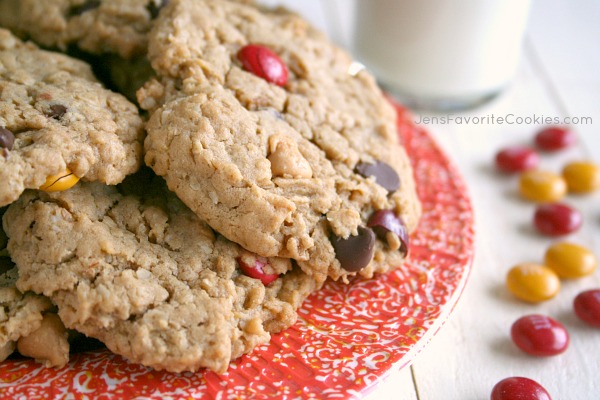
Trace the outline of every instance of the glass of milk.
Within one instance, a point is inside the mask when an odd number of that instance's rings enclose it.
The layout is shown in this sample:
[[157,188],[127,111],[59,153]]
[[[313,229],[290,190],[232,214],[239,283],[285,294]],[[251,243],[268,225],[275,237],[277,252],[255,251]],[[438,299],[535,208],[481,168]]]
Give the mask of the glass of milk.
[[353,50],[356,57],[376,76],[383,87],[409,106],[435,110],[458,110],[474,107],[495,97],[509,84],[518,66],[530,3],[530,0],[356,0]]

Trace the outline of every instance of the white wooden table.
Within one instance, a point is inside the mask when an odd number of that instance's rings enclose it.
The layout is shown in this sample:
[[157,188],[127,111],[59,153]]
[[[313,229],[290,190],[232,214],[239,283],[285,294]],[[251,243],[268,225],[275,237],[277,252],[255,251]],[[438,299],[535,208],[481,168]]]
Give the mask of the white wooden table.
[[[394,373],[369,395],[368,399],[421,400],[487,400],[495,383],[508,376],[525,376],[542,383],[555,400],[600,400],[600,329],[590,328],[576,318],[572,310],[572,300],[579,291],[600,286],[600,271],[580,280],[564,281],[557,298],[537,305],[524,304],[511,297],[504,285],[505,273],[514,264],[525,261],[542,262],[544,251],[553,240],[537,235],[531,226],[534,205],[520,200],[516,191],[516,178],[498,175],[493,168],[493,158],[496,151],[505,145],[530,143],[539,125],[445,124],[426,127],[455,162],[467,182],[476,214],[476,255],[471,275],[460,301],[445,324],[410,366]],[[461,115],[470,116],[500,115],[567,117],[591,117],[591,123],[572,126],[580,138],[577,146],[559,154],[542,156],[542,168],[558,172],[567,161],[583,158],[600,164],[600,3],[596,0],[535,0],[531,11],[525,48],[519,72],[511,87],[493,102]],[[518,317],[531,313],[542,313],[560,320],[570,332],[571,344],[564,354],[547,358],[534,358],[519,351],[509,339],[510,326]],[[270,4],[283,4],[298,11],[344,46],[348,46],[352,19],[352,2],[348,0],[264,0]],[[584,215],[584,224],[581,230],[565,239],[584,245],[600,256],[600,192],[586,196],[569,196],[565,201],[579,209]]]

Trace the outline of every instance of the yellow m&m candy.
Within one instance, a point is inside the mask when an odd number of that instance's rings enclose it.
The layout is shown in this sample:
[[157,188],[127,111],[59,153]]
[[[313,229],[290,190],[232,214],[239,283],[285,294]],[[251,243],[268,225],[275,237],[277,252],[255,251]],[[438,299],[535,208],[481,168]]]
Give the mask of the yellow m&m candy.
[[46,181],[39,189],[43,191],[50,192],[64,191],[72,187],[79,181],[79,177],[74,174],[67,168],[64,171],[58,174],[49,176]]
[[531,170],[521,174],[519,181],[519,191],[522,197],[528,200],[541,203],[550,202],[556,202],[562,199],[567,192],[567,185],[562,176],[548,171],[536,170]]
[[589,275],[596,270],[598,262],[595,256],[591,251],[584,247],[579,245],[567,242],[560,242],[554,244],[548,248],[545,254],[545,265],[554,271],[560,278],[578,278]]
[[543,265],[534,263],[522,263],[516,265],[510,269],[507,275],[506,280],[507,287],[510,292],[518,298],[528,302],[535,303],[551,299],[560,291],[560,281],[556,273],[551,269]]
[[567,184],[568,190],[575,193],[588,193],[600,189],[600,166],[591,162],[581,161],[574,162],[571,162],[564,166],[562,174]]

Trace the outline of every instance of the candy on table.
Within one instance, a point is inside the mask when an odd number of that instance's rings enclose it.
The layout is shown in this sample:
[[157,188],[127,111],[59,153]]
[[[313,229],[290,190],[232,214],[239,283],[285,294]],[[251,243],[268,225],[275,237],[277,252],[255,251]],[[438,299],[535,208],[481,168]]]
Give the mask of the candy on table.
[[[521,172],[519,179],[519,193],[525,199],[542,204],[536,209],[533,222],[538,231],[549,236],[565,235],[576,231],[582,224],[581,214],[575,209],[565,204],[557,203],[568,193],[587,193],[600,189],[600,166],[586,161],[571,162],[564,166],[560,175],[547,171],[536,170],[540,157],[532,148],[515,146],[500,150],[496,155],[496,165],[499,170],[510,173]],[[551,245],[546,252],[544,261],[547,265],[528,263],[517,264],[507,273],[506,282],[509,291],[519,299],[534,303],[550,299],[560,291],[560,278],[579,278],[593,273],[597,267],[596,257],[585,247],[566,242]],[[569,345],[569,334],[561,323],[549,317],[541,315],[527,315],[514,322],[511,328],[511,336],[515,344],[523,351],[536,356],[549,356],[563,353]],[[492,390],[491,400],[551,400],[549,393],[538,383],[528,378],[520,377],[511,377],[498,382]],[[541,130],[535,135],[534,142],[541,151],[553,152],[567,148],[576,142],[576,135],[568,127],[552,126]],[[574,300],[573,306],[578,317],[589,324],[600,327],[600,288],[580,293]]]
[[564,325],[550,317],[543,315],[534,314],[524,316],[515,321],[511,327],[511,338],[518,348],[531,355],[538,356],[553,356],[564,352],[567,348],[569,344],[569,335],[567,330]]
[[583,222],[582,216],[580,212],[574,208],[566,204],[560,203],[554,203],[550,204],[542,204],[536,208],[533,219],[533,223],[536,229],[542,234],[550,236],[560,236],[569,234],[578,230],[581,226]]
[[531,379],[523,377],[509,377],[500,381],[493,387],[491,395],[491,400],[551,400],[550,394],[546,390],[546,389],[537,382]]
[[600,165],[587,161],[575,161],[567,164],[563,167],[562,175],[566,182],[567,186],[569,192],[582,194],[585,193],[589,193],[594,191],[600,189]]
[[551,299],[560,291],[560,280],[554,271],[544,265],[533,263],[521,263],[512,267],[507,274],[506,279],[506,284],[509,291],[516,297],[527,302],[536,303]]
[[536,135],[534,139],[537,146],[542,150],[550,152],[557,151],[568,147],[572,145],[576,142],[576,136],[574,132],[567,127],[561,126],[552,126],[541,129]]
[[596,270],[598,263],[596,256],[588,249],[580,245],[568,242],[559,242],[550,246],[545,253],[544,260],[545,265],[554,271],[561,278],[565,278],[570,279],[583,277],[591,274]]
[[591,289],[582,292],[577,295],[573,301],[573,305],[575,313],[580,319],[588,324],[596,327],[600,327],[600,289]]
[[67,168],[62,172],[58,174],[49,176],[46,181],[39,189],[43,191],[50,192],[64,191],[72,187],[79,181],[79,177],[78,177]]
[[524,171],[531,170],[537,167],[540,161],[539,156],[534,150],[528,147],[520,146],[511,146],[513,147],[508,147],[500,151],[496,154],[495,160],[497,168],[503,172],[508,173],[522,172]]
[[561,200],[567,193],[567,184],[562,176],[549,171],[537,170],[532,170],[522,173],[519,179],[519,192],[523,198],[532,201],[541,203],[554,202]]
[[270,49],[264,46],[255,44],[248,44],[240,49],[237,54],[237,58],[241,63],[244,69],[266,80],[279,86],[285,86],[288,78],[288,70],[286,64]]

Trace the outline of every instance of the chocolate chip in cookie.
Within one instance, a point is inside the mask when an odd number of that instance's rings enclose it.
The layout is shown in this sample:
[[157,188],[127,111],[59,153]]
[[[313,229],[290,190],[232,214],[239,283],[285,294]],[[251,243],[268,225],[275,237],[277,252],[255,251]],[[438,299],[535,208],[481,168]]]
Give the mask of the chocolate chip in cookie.
[[365,177],[374,177],[377,183],[390,192],[394,192],[400,188],[400,179],[397,173],[389,164],[379,161],[372,163],[359,163],[356,167],[356,172]]
[[50,106],[48,111],[46,112],[46,116],[47,116],[56,120],[60,120],[64,115],[67,111],[67,107],[63,105],[59,104],[54,104]]
[[357,272],[366,267],[370,262],[373,256],[374,245],[376,238],[375,234],[371,229],[363,227],[358,227],[358,235],[342,238],[335,236],[331,238],[331,242],[335,250],[336,257],[340,263],[342,268],[350,272]]
[[14,133],[4,127],[0,127],[0,148],[10,150],[12,150],[14,144],[15,138]]

